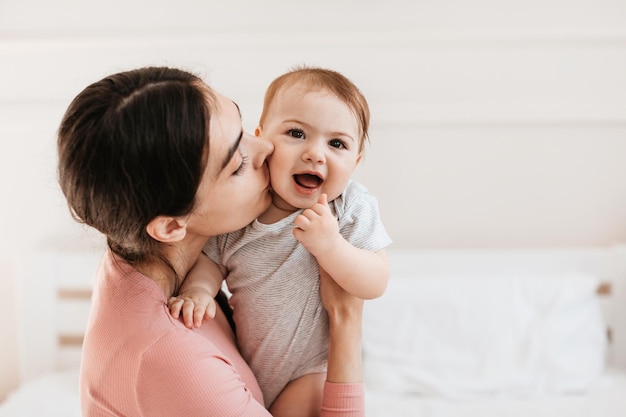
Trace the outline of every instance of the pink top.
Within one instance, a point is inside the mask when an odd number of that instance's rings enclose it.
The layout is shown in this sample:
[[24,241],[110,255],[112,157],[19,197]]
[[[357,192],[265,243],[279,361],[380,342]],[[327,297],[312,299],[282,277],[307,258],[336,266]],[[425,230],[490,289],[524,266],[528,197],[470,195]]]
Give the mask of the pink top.
[[[113,254],[108,250],[98,270],[91,311],[84,342],[80,379],[82,417],[101,416],[139,416],[162,417],[215,415],[224,416],[270,416],[269,412],[263,407],[261,391],[250,369],[237,350],[233,334],[223,313],[218,309],[215,319],[205,322],[199,329],[191,330],[170,315],[165,294],[156,283]],[[324,389],[322,416],[364,417],[364,388],[362,384],[335,384],[326,382]]]

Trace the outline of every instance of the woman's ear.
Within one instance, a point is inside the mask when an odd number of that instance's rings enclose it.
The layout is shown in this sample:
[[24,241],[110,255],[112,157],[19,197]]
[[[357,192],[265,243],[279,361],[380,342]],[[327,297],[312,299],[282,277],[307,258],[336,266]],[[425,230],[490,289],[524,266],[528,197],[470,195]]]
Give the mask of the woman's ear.
[[162,242],[177,242],[183,240],[186,235],[186,228],[187,224],[185,220],[177,217],[165,216],[158,216],[150,221],[146,227],[146,230],[149,235],[156,240]]

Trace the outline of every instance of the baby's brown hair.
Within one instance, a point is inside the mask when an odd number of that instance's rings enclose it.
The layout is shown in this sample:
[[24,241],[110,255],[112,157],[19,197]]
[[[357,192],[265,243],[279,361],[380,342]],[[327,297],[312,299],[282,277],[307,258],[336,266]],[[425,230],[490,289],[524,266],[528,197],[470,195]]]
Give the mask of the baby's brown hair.
[[260,119],[259,124],[262,128],[272,103],[276,97],[283,88],[290,88],[297,85],[302,86],[305,91],[312,91],[327,90],[336,96],[342,101],[351,109],[358,121],[360,130],[359,147],[359,153],[363,152],[365,141],[369,139],[368,133],[370,118],[370,111],[367,101],[362,93],[353,82],[339,72],[327,69],[317,67],[299,66],[280,76],[273,81],[266,90],[263,109]]

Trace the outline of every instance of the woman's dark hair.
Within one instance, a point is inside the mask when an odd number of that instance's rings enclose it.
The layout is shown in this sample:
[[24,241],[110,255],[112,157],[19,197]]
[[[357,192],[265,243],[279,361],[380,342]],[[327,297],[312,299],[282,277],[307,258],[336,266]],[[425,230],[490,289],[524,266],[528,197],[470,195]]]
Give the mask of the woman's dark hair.
[[108,244],[113,252],[130,263],[138,263],[155,256],[162,259],[158,243],[147,234],[146,227],[151,220],[160,215],[178,216],[188,214],[193,208],[196,194],[208,157],[208,147],[210,112],[215,105],[215,96],[199,77],[182,70],[164,67],[148,67],[112,75],[88,86],[72,101],[63,118],[58,133],[58,170],[59,182],[74,219],[93,227],[106,235]]

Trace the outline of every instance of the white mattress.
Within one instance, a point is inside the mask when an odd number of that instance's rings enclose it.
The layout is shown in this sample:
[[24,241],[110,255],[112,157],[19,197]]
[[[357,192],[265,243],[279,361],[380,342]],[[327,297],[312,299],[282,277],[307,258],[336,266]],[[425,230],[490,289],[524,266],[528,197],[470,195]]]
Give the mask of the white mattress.
[[525,400],[500,398],[465,401],[454,401],[414,396],[394,396],[368,391],[366,396],[367,416],[372,417],[394,416],[399,417],[508,417],[620,417],[626,416],[626,373],[615,371],[607,371],[597,386],[590,392],[584,395],[555,396],[536,398]]

